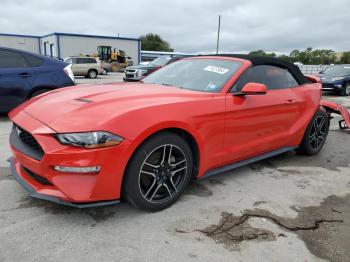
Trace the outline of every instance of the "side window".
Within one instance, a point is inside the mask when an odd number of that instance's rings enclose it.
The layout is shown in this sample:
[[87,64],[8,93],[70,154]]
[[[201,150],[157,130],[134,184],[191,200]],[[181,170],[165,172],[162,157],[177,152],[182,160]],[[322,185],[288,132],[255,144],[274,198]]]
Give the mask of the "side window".
[[43,63],[43,59],[40,58],[32,55],[27,54],[23,54],[23,55],[30,65],[34,67],[38,67],[42,65]]
[[76,64],[85,64],[86,62],[87,61],[83,58],[76,58]]
[[85,59],[87,60],[86,63],[92,64],[96,64],[96,62],[97,64],[96,59],[92,58],[87,58],[89,59]]
[[27,67],[28,65],[23,56],[18,53],[10,51],[0,50],[0,68],[16,68]]
[[298,82],[295,79],[287,69],[266,65],[258,65],[260,66],[255,66],[248,69],[244,72],[242,76],[238,79],[233,88],[233,91],[236,92],[241,91],[245,84],[252,82],[264,84],[267,86],[268,90],[284,89],[292,87],[298,86]]

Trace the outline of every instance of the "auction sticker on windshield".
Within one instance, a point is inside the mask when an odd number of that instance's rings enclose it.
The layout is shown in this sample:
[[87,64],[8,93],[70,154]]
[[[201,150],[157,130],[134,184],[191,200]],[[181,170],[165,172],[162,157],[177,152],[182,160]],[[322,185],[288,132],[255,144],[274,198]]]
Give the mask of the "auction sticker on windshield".
[[229,69],[216,66],[215,66],[210,65],[206,67],[202,70],[205,70],[210,72],[219,73],[217,74],[222,74],[222,75],[228,72],[229,70]]

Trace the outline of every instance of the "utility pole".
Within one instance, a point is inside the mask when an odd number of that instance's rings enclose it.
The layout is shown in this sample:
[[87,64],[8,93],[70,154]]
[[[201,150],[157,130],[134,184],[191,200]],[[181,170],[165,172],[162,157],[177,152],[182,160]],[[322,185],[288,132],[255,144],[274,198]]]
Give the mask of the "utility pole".
[[218,28],[217,40],[216,53],[217,55],[219,52],[219,46],[220,34],[221,20],[221,15],[219,15]]

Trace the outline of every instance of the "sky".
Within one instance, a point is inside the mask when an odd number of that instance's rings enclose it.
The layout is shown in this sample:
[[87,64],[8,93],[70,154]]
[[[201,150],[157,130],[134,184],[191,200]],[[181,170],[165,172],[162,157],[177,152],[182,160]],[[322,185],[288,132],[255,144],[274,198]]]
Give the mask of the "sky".
[[296,49],[302,50],[308,47],[346,51],[350,50],[350,0],[334,0],[330,1],[322,0],[219,0],[130,0],[126,1],[110,0],[97,1],[79,0],[1,0],[0,17],[0,33],[42,35],[54,32],[105,35],[111,36],[138,37],[149,32],[156,33],[169,42],[175,51],[191,53],[204,52],[211,52],[216,50],[218,15],[222,14],[220,44],[220,52],[247,52],[261,49],[267,51],[287,54]]

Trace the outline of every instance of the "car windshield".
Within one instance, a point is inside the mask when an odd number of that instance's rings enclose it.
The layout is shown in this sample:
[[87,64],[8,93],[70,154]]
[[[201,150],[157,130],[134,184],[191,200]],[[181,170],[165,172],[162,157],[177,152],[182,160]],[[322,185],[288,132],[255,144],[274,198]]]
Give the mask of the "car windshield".
[[221,59],[205,59],[202,58],[198,59],[186,59],[175,62],[149,75],[148,77],[144,78],[142,82],[146,83],[163,84],[161,85],[175,86],[181,88],[198,91],[211,92],[219,92],[224,85],[241,66],[240,62]]
[[350,65],[335,65],[330,67],[329,67],[322,72],[324,74],[341,75],[350,75]]
[[165,65],[170,61],[171,57],[169,56],[161,56],[157,58],[148,64],[148,66],[163,66]]

